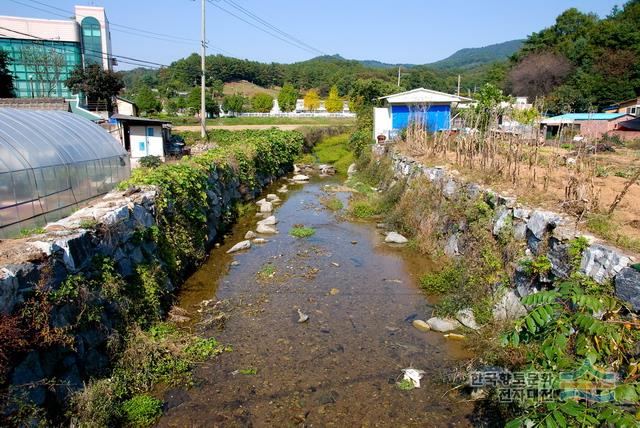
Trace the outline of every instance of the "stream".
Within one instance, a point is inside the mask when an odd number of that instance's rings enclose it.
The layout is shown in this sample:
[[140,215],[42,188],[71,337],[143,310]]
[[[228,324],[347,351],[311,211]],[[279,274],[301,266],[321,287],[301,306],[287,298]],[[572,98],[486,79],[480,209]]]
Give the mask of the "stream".
[[[220,247],[212,250],[210,258],[183,286],[178,305],[187,310],[194,319],[201,319],[202,301],[221,302],[212,306],[225,313],[226,322],[191,328],[234,348],[197,368],[193,388],[167,390],[164,397],[167,409],[158,426],[168,427],[255,426],[429,426],[470,426],[469,416],[473,406],[453,391],[446,378],[460,361],[469,357],[459,342],[448,340],[441,333],[417,331],[410,322],[417,317],[423,319],[431,313],[431,305],[419,286],[418,278],[432,267],[430,260],[405,247],[384,243],[384,237],[375,224],[349,221],[321,205],[320,198],[334,195],[327,192],[327,185],[339,185],[337,178],[314,178],[307,184],[288,184],[289,192],[277,194],[283,201],[274,208],[279,234],[262,236],[269,242],[253,245],[248,251],[226,254],[227,249],[243,240],[246,231],[253,230],[261,215],[253,212],[241,217]],[[403,392],[395,385],[402,377],[402,369],[411,367],[426,371],[419,388]],[[289,230],[300,223],[317,231],[311,238],[295,238],[289,235]],[[287,181],[281,180],[266,190],[265,195],[273,192]],[[298,309],[310,317],[305,323],[298,323]],[[347,205],[349,193],[338,191],[337,196]]]

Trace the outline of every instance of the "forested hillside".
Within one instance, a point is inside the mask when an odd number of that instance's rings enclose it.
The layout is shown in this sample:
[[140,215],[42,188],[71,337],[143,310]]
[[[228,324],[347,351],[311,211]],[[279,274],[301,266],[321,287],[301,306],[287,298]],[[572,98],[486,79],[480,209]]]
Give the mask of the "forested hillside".
[[635,97],[640,91],[640,0],[630,0],[621,9],[615,8],[607,18],[599,19],[596,15],[581,12],[574,8],[568,10],[559,16],[554,25],[529,36],[513,60],[504,85],[509,93],[534,97],[545,97],[548,109],[553,112],[584,111],[591,109],[600,109],[615,102]]
[[507,59],[517,52],[523,44],[523,40],[514,40],[478,48],[468,48],[462,49],[445,59],[433,63],[427,64],[431,67],[443,70],[460,69],[467,69],[492,63],[498,61],[502,61]]

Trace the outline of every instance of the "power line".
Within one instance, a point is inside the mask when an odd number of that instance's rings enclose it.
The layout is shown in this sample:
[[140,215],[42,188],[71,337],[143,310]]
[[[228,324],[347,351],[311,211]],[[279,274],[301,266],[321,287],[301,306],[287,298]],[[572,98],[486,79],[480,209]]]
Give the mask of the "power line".
[[[111,58],[115,58],[124,63],[132,65],[144,66],[148,67],[150,65],[162,67],[167,67],[167,65],[150,61],[144,60],[139,59],[126,56],[105,53],[105,52],[88,49],[84,49],[84,51],[96,54],[100,54],[104,58],[110,59]],[[21,35],[33,38],[33,39],[41,41],[48,41],[48,40],[31,34],[22,32],[8,28],[0,26],[0,29]],[[135,61],[136,63],[130,62],[126,60]]]
[[317,52],[304,46],[285,38],[278,35],[272,32],[265,28],[259,26],[243,17],[236,14],[230,11],[215,3],[211,0],[206,0],[211,4],[217,8],[255,28],[297,48],[301,49],[313,54],[316,54]]
[[325,56],[324,52],[308,44],[275,26],[234,1],[235,0],[223,0],[227,3],[244,14],[270,28],[287,38],[320,54]]
[[[123,28],[125,29],[112,28],[111,31],[127,34],[139,37],[180,44],[188,45],[192,45],[195,43],[199,43],[200,40],[183,37],[149,31],[116,23],[109,21],[110,26]],[[52,9],[64,12],[66,14],[57,13],[50,10],[43,9],[17,0],[9,0],[15,3],[59,17],[68,18],[74,14],[67,10],[36,0],[27,0]],[[234,54],[228,51],[214,45],[208,45],[213,49],[231,56],[235,56]],[[81,18],[85,18],[86,16],[80,15],[76,15]]]

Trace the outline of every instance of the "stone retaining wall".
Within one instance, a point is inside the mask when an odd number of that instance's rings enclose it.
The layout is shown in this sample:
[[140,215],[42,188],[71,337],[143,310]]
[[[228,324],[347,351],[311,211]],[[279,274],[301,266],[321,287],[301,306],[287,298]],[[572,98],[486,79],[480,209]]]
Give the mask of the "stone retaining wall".
[[[495,211],[493,222],[493,232],[495,236],[509,224],[514,238],[526,242],[528,255],[546,255],[552,265],[551,274],[557,278],[566,278],[571,270],[570,259],[568,252],[569,242],[579,236],[585,237],[591,245],[583,252],[580,271],[601,284],[607,281],[614,281],[617,296],[628,303],[634,311],[640,311],[640,272],[629,266],[635,262],[634,258],[626,253],[576,229],[574,221],[559,213],[523,206],[517,202],[516,198],[499,194],[490,189],[474,183],[464,183],[455,173],[443,167],[428,167],[407,156],[391,154],[395,177],[409,180],[422,175],[441,188],[443,197],[453,200],[463,194],[472,197],[482,195]],[[444,252],[451,257],[460,256],[459,234],[451,234],[446,241]],[[527,281],[518,281],[518,272],[516,272],[516,292],[521,298],[532,291]]]
[[[98,201],[66,218],[46,226],[45,233],[18,240],[0,241],[0,317],[19,314],[25,302],[37,295],[39,289],[56,291],[70,275],[80,274],[91,275],[93,260],[99,255],[113,260],[116,271],[125,278],[133,274],[137,266],[154,264],[162,266],[163,262],[152,232],[162,233],[156,221],[156,202],[158,191],[154,186],[120,191],[112,191]],[[83,383],[94,376],[107,374],[110,363],[108,340],[116,330],[120,315],[117,306],[105,300],[101,305],[104,309],[98,323],[80,327],[74,325],[80,305],[73,302],[52,306],[50,312],[51,327],[66,329],[73,338],[73,346],[52,345],[26,351],[18,361],[11,361],[12,368],[6,377],[9,385],[25,395],[33,404],[50,408],[62,405],[71,392],[83,387]],[[211,190],[207,190],[208,204],[206,241],[210,248],[238,201],[242,199],[252,199],[267,185],[275,180],[271,177],[257,177],[256,189],[249,191],[241,187],[238,179],[228,179],[224,184],[215,173],[210,178]],[[163,291],[169,294],[177,285],[167,279]],[[44,384],[54,381],[54,386]]]

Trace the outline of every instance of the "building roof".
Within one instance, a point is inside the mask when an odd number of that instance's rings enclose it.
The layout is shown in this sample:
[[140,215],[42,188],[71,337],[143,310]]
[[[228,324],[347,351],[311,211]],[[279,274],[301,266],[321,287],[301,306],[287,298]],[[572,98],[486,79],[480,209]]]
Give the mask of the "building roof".
[[122,114],[113,114],[109,119],[114,119],[118,121],[125,122],[151,123],[162,124],[170,124],[171,121],[159,119],[144,118],[131,116]]
[[619,129],[635,131],[640,131],[640,118],[637,118],[622,122],[621,122],[617,124],[618,128]]
[[14,108],[24,110],[37,110],[41,111],[46,110],[57,110],[70,112],[71,111],[69,103],[63,98],[0,98],[0,107]]
[[468,98],[449,94],[433,90],[421,88],[411,90],[379,98],[379,100],[386,100],[387,103],[392,104],[421,103],[465,103],[474,101]]
[[578,121],[589,121],[594,120],[598,121],[601,120],[608,121],[617,119],[626,116],[631,116],[625,113],[569,113],[553,117],[540,121],[544,124],[563,123],[572,123]]
[[120,143],[101,127],[75,114],[59,111],[31,111],[8,108],[0,108],[0,173],[27,169],[61,165],[67,165],[120,156],[128,156]]

